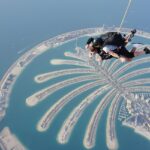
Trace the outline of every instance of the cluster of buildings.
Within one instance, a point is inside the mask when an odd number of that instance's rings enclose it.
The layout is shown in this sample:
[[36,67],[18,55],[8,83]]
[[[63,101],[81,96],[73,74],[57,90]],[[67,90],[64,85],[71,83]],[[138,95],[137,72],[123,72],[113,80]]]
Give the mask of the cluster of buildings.
[[146,99],[143,97],[135,97],[135,99],[131,101],[129,100],[127,100],[127,103],[126,108],[127,108],[130,115],[130,116],[123,121],[123,125],[128,126],[134,129],[134,131],[140,134],[150,140],[150,99]]
[[129,116],[126,106],[126,101],[124,100],[121,104],[119,112],[118,119],[119,121],[123,121],[125,119]]
[[0,90],[0,120],[2,120],[2,119],[5,115],[5,111],[7,107],[8,103],[8,99],[10,92],[9,94],[9,89],[10,89],[12,84],[14,81],[16,77],[16,75],[12,73],[10,73],[5,81],[2,85],[2,86]]
[[15,135],[13,135],[8,127],[6,127],[1,131],[0,136],[0,147],[4,150],[25,150],[27,149],[23,146]]

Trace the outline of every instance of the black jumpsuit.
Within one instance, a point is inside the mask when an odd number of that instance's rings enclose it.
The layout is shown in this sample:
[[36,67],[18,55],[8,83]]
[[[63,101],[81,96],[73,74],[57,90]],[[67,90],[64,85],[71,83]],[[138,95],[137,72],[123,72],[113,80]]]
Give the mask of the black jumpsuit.
[[134,53],[133,52],[129,52],[125,47],[125,40],[120,33],[114,32],[109,32],[107,33],[102,35],[96,39],[95,40],[93,44],[93,46],[97,51],[97,53],[101,56],[102,60],[113,58],[114,57],[110,55],[102,50],[105,45],[112,45],[117,46],[122,48],[114,50],[112,51],[114,52],[120,56],[129,58],[133,58],[134,57]]

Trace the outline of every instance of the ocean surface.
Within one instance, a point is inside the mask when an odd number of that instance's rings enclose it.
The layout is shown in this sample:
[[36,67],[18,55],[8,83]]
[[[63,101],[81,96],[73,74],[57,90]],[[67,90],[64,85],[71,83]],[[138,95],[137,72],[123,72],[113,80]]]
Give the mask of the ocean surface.
[[[52,37],[67,32],[79,29],[93,27],[98,27],[103,25],[108,26],[119,25],[128,1],[126,0],[117,0],[113,1],[105,0],[96,0],[90,1],[84,0],[80,1],[78,0],[74,1],[66,0],[61,1],[55,0],[49,0],[39,1],[31,0],[33,1],[15,0],[11,1],[7,0],[2,0],[0,3],[0,16],[1,20],[0,31],[0,77],[2,77],[11,64],[25,52],[37,44]],[[25,103],[25,99],[37,91],[48,86],[49,85],[59,81],[60,79],[50,81],[40,84],[36,84],[33,79],[36,75],[50,71],[62,69],[67,66],[53,66],[49,64],[49,60],[53,58],[64,58],[63,52],[75,50],[75,40],[57,48],[55,48],[39,56],[25,69],[16,82],[11,93],[9,107],[6,116],[0,124],[0,129],[2,130],[4,126],[9,126],[11,130],[29,150],[85,150],[82,143],[86,127],[91,116],[99,101],[96,101],[89,106],[86,110],[76,126],[72,135],[68,143],[64,145],[58,144],[56,140],[57,135],[62,124],[66,117],[71,111],[88,93],[83,93],[82,95],[77,97],[71,102],[66,105],[63,110],[59,113],[49,129],[43,133],[37,132],[36,127],[37,123],[41,117],[47,110],[50,106],[68,91],[68,92],[73,89],[78,85],[71,86],[59,92],[59,94],[54,94],[38,105],[34,107],[27,107]],[[149,22],[150,18],[147,14],[149,14],[150,1],[146,0],[140,1],[141,0],[133,1],[124,25],[124,27],[135,28],[149,32],[150,28]],[[122,126],[118,120],[116,127],[119,144],[119,150],[130,150],[134,149],[139,150],[150,150],[150,142],[146,139],[135,133],[132,129]],[[93,150],[107,150],[105,130],[107,110],[106,109],[101,119],[97,133],[96,144]],[[79,46],[84,47],[84,44],[87,38],[78,41]],[[149,41],[142,38],[134,38],[137,42],[141,41],[146,43]],[[91,89],[90,93],[96,89]]]

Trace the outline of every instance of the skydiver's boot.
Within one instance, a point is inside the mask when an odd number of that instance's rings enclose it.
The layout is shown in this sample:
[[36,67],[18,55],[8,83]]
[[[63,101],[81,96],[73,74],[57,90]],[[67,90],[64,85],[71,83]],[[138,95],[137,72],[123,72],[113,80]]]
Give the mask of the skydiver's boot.
[[146,53],[144,54],[150,54],[150,49],[146,47],[145,47],[143,51]]

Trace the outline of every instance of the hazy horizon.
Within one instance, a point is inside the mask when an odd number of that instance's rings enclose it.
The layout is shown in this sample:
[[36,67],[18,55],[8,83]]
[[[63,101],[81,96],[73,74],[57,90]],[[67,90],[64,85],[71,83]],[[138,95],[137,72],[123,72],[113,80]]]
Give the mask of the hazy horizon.
[[[1,70],[0,73],[0,79],[8,68],[20,55],[18,55],[18,51],[28,50],[35,45],[54,36],[67,32],[74,30],[92,27],[96,27],[104,25],[107,26],[119,26],[122,17],[125,9],[127,5],[128,0],[117,0],[113,1],[105,0],[95,0],[91,1],[83,0],[82,1],[78,0],[74,1],[66,0],[61,1],[57,0],[37,0],[28,1],[22,0],[15,0],[11,1],[7,0],[0,0],[0,16],[1,20],[0,31],[0,66]],[[149,0],[137,1],[133,0],[127,17],[123,26],[131,28],[135,28],[149,32],[150,31],[149,24],[149,16],[147,16],[149,8],[150,2]]]

